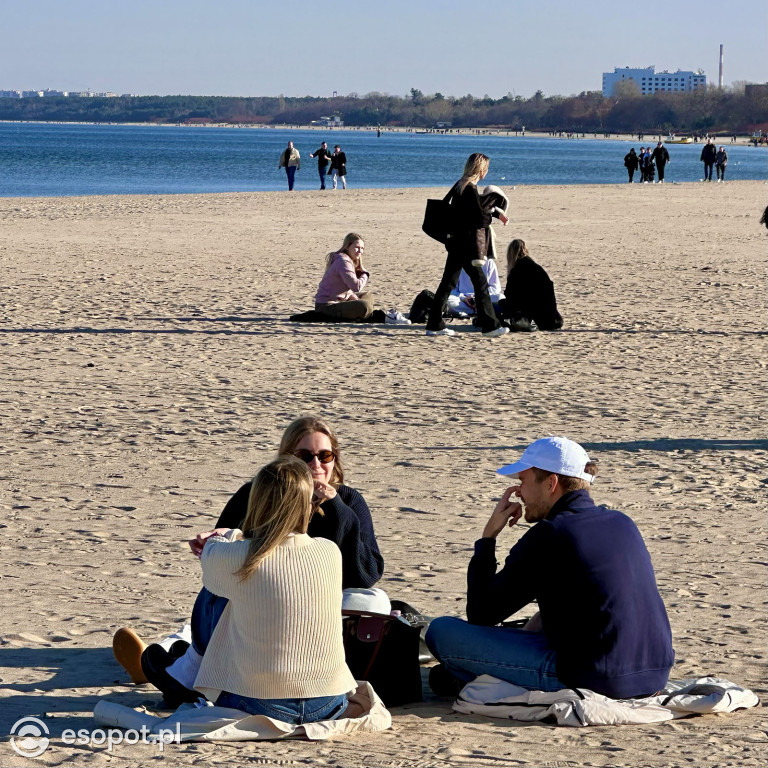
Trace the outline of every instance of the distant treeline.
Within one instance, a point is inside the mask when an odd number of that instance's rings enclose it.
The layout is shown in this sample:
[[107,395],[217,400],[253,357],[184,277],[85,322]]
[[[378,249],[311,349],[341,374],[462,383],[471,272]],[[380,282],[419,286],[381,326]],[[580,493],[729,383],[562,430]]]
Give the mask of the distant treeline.
[[704,133],[743,134],[768,130],[768,96],[765,88],[748,89],[746,93],[711,87],[690,93],[660,93],[650,96],[640,96],[632,92],[613,98],[604,98],[600,92],[583,92],[576,96],[544,96],[540,91],[530,98],[508,95],[500,99],[480,98],[469,95],[458,98],[424,94],[415,88],[407,98],[376,93],[328,98],[306,97],[214,97],[198,96],[46,97],[0,100],[0,120],[148,123],[231,123],[281,125],[306,125],[322,116],[339,115],[346,126],[366,126],[432,128],[441,123],[456,129],[491,127],[513,130],[582,133]]

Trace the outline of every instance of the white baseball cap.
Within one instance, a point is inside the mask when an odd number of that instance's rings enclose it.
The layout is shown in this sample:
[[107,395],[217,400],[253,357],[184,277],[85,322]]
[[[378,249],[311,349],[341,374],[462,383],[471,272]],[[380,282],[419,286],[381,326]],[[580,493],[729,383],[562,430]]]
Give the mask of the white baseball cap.
[[549,472],[582,479],[591,483],[595,479],[593,475],[586,472],[585,468],[590,459],[585,450],[578,444],[564,437],[546,437],[537,440],[527,447],[518,461],[504,466],[498,469],[497,473],[508,476],[518,477],[521,471],[535,467]]

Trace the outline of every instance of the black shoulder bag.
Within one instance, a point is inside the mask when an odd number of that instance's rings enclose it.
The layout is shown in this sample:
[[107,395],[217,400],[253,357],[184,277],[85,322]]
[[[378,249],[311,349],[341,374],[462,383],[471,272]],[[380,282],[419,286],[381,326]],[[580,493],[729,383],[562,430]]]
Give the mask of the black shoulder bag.
[[443,244],[446,244],[451,234],[451,222],[452,220],[450,202],[455,193],[455,189],[456,185],[454,185],[443,199],[428,199],[426,205],[424,220],[422,225],[422,229],[430,238],[434,239]]

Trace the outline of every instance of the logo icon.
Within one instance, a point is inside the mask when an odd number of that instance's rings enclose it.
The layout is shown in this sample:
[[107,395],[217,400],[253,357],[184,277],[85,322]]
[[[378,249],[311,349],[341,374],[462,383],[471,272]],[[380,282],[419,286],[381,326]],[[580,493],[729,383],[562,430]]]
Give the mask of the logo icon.
[[43,754],[49,746],[49,729],[43,721],[35,717],[25,717],[16,721],[12,727],[10,734],[10,742],[16,753],[23,757],[34,758]]

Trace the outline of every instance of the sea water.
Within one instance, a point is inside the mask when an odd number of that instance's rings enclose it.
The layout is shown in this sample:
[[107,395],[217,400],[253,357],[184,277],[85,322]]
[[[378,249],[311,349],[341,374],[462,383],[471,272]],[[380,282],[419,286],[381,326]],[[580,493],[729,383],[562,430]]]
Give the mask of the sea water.
[[[508,186],[532,184],[553,185],[627,183],[623,159],[630,147],[655,146],[654,140],[628,142],[602,139],[566,139],[517,135],[451,134],[390,131],[309,129],[24,123],[0,123],[0,197],[199,193],[274,190],[287,190],[285,170],[278,170],[279,156],[291,139],[301,154],[301,167],[296,177],[296,189],[319,189],[317,161],[308,157],[325,140],[331,149],[338,142],[348,157],[348,185],[353,188],[448,187],[460,176],[467,155],[480,151],[491,157],[490,171],[484,183]],[[729,159],[725,180],[767,179],[766,149],[725,144]],[[699,181],[702,177],[701,143],[667,146],[672,160],[666,169],[666,183]]]

